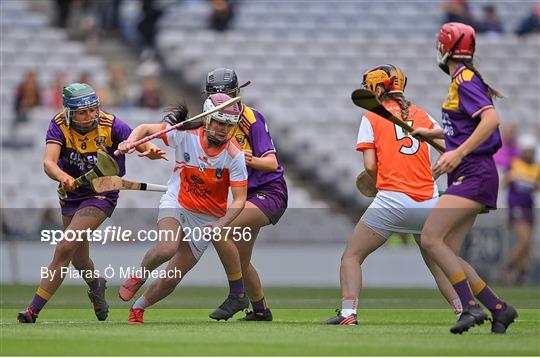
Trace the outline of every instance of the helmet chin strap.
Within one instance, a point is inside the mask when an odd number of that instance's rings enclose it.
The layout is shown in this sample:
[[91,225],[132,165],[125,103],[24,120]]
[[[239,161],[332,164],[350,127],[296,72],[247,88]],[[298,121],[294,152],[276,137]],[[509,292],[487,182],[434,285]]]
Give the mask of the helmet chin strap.
[[66,112],[66,116],[68,120],[68,126],[70,127],[77,132],[81,134],[85,134],[90,132],[98,127],[99,119],[99,109],[96,113],[96,117],[93,121],[91,125],[87,127],[80,126],[77,122],[73,120],[73,114],[71,110],[67,109]]
[[92,125],[88,127],[84,127],[80,126],[74,122],[72,120],[71,124],[71,127],[76,131],[81,134],[85,134],[97,128],[98,124],[98,120],[96,118],[92,124]]
[[207,134],[208,141],[213,144],[219,146],[220,146],[226,143],[226,141],[222,141],[213,136],[209,134]]
[[[444,71],[446,74],[450,75],[449,67],[448,64],[448,60],[453,54],[461,42],[464,37],[463,33],[456,41],[452,47],[448,52],[441,57],[438,63],[440,69]],[[438,56],[440,56],[440,50],[438,50]]]
[[440,57],[440,53],[438,53],[438,65],[441,70],[447,74],[450,75],[450,73],[448,63],[448,57],[449,53],[445,54],[444,56]]
[[217,138],[215,136],[216,131],[210,130],[207,128],[203,129],[206,131],[208,141],[212,144],[219,146],[223,145],[223,144],[227,143],[228,140],[227,139],[223,140],[220,140]]

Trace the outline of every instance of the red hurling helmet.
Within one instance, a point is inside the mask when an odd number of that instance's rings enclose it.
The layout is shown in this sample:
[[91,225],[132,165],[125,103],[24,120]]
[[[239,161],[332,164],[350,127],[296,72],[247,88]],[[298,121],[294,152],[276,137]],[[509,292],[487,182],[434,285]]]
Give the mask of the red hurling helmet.
[[445,72],[449,73],[447,64],[449,59],[462,60],[472,60],[475,52],[475,30],[470,26],[462,23],[452,22],[443,25],[439,32],[437,44],[437,51],[439,67]]

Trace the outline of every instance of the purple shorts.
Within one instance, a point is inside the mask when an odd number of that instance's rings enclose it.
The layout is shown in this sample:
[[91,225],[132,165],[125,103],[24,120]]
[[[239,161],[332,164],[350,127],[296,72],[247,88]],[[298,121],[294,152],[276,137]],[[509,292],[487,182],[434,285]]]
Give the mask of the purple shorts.
[[533,208],[529,207],[512,206],[508,208],[509,212],[509,220],[511,224],[515,222],[516,221],[524,221],[528,223],[533,224],[534,222],[534,213]]
[[488,209],[496,209],[499,182],[498,173],[492,156],[467,156],[453,172],[448,174],[448,187],[444,194],[453,195],[469,199],[482,204]]
[[287,207],[288,197],[287,185],[282,177],[281,180],[275,180],[253,189],[248,192],[247,200],[259,208],[268,218],[272,225],[276,224],[284,213]]
[[94,195],[96,196],[77,198],[71,198],[67,200],[60,200],[61,211],[63,216],[71,217],[79,210],[88,207],[95,207],[99,209],[105,213],[109,217],[111,216],[115,208],[117,203],[118,195],[110,195],[106,196],[102,195]]

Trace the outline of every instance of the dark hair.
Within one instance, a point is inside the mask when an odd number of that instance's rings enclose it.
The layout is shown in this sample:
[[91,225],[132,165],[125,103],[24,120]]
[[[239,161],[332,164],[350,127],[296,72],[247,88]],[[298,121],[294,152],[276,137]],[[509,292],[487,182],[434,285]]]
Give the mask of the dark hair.
[[473,72],[487,87],[488,88],[487,95],[492,99],[498,98],[502,98],[504,97],[500,92],[493,88],[488,84],[486,82],[483,78],[479,71],[477,70],[472,61],[455,61],[458,62],[463,63],[465,67]]
[[184,102],[180,102],[174,106],[169,107],[165,109],[164,115],[162,121],[167,123],[172,126],[182,122],[186,120],[188,115],[188,110],[187,106]]
[[411,104],[411,102],[405,98],[405,96],[401,93],[385,93],[378,99],[382,102],[389,101],[387,100],[392,100],[396,101],[399,105],[401,109],[401,119],[404,121],[408,119],[409,112],[409,108]]

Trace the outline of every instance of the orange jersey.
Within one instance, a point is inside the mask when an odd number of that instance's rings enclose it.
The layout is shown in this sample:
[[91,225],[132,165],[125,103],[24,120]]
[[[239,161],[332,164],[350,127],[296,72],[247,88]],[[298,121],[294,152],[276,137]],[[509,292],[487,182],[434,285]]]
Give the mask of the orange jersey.
[[[387,120],[369,111],[362,119],[358,137],[356,149],[360,151],[370,148],[376,149],[377,161],[377,189],[400,192],[404,193],[417,201],[422,201],[437,197],[438,193],[438,188],[433,178],[430,161],[430,150],[428,144],[420,141],[405,133],[402,128]],[[423,110],[411,104],[409,108],[407,123],[414,128],[422,127],[429,128],[439,127],[432,117]],[[394,101],[384,103],[385,108],[396,117],[401,119],[401,110],[398,103]]]
[[226,212],[229,187],[240,186],[247,186],[247,173],[244,156],[238,143],[233,139],[223,145],[217,152],[210,155],[204,141],[202,126],[198,129],[183,131],[174,130],[165,134],[162,138],[165,144],[176,149],[176,164],[168,184],[168,193],[178,198],[179,204],[184,208],[194,212],[220,217],[224,216]]

